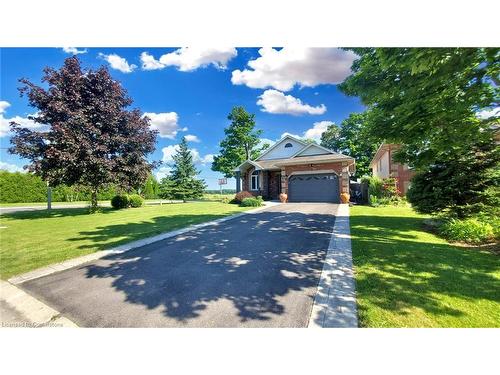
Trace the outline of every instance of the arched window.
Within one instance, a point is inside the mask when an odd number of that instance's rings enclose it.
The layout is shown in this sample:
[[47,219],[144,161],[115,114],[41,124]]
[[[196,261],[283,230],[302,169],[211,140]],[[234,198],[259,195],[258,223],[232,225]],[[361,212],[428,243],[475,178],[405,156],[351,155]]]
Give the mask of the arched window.
[[254,171],[251,176],[251,190],[259,190],[259,171]]
[[286,143],[284,147],[286,148],[290,148],[294,146],[290,143]]

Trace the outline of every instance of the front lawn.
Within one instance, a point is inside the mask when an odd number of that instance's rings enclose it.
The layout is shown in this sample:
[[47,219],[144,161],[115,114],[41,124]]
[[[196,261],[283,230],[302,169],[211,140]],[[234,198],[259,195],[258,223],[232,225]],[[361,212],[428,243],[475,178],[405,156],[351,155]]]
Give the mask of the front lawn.
[[360,325],[364,327],[500,327],[500,257],[486,250],[454,246],[422,229],[422,223],[425,217],[417,214],[411,208],[386,206],[377,208],[362,206],[356,206],[351,209],[351,229],[354,265],[356,276],[356,288]]
[[50,214],[46,211],[17,212],[0,215],[0,277],[3,279],[54,263],[101,250],[108,249],[121,244],[173,230],[240,212],[249,209],[230,204],[211,202],[195,202],[191,203],[170,204],[118,210],[103,207],[98,214],[88,214],[87,208],[72,208],[53,210]]

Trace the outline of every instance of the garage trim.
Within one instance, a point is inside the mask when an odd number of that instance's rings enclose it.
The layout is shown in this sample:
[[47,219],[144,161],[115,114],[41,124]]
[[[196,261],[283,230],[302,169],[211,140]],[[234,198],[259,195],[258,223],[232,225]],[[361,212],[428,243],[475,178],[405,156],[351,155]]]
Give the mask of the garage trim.
[[335,174],[339,177],[341,177],[341,175],[334,170],[333,169],[329,169],[327,170],[315,170],[299,171],[295,171],[289,174],[288,177],[289,178],[294,175],[314,174],[326,174],[331,173]]

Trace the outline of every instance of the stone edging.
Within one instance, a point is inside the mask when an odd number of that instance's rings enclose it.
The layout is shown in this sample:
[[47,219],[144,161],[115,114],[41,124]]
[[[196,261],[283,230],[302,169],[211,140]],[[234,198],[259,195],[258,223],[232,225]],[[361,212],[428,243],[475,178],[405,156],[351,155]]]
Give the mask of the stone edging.
[[353,270],[351,240],[349,222],[349,206],[346,204],[339,204],[337,210],[333,230],[313,306],[308,326],[310,328],[358,328],[357,309],[355,291],[355,280]]
[[100,251],[41,268],[10,278],[8,282],[15,285],[44,276],[68,269],[112,254],[118,254],[126,252],[130,250],[179,235],[194,230],[208,226],[217,225],[223,222],[237,218],[248,214],[257,212],[280,203],[270,202],[265,202],[265,206],[257,208],[211,221],[193,225],[173,231],[167,232],[154,236],[131,242],[106,250]]

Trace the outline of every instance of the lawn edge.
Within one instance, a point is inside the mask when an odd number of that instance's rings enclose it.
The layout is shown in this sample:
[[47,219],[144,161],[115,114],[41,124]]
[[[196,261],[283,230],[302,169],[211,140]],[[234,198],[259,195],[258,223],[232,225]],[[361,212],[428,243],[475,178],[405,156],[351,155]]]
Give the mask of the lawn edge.
[[357,305],[355,287],[355,280],[353,268],[352,251],[350,229],[350,209],[348,204],[339,204],[335,213],[335,219],[329,244],[323,267],[317,289],[309,321],[308,328],[358,328]]
[[272,206],[280,204],[275,202],[265,202],[264,206],[224,217],[214,220],[192,225],[172,231],[166,232],[150,237],[145,238],[120,245],[110,249],[98,251],[90,254],[74,258],[39,268],[7,279],[8,282],[14,285],[18,285],[24,282],[45,276],[75,267],[88,262],[93,261],[112,254],[119,254],[147,245],[201,228],[212,225],[217,225],[223,222],[230,220],[249,214],[261,211]]

